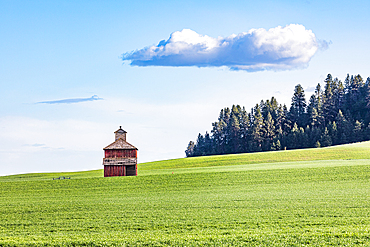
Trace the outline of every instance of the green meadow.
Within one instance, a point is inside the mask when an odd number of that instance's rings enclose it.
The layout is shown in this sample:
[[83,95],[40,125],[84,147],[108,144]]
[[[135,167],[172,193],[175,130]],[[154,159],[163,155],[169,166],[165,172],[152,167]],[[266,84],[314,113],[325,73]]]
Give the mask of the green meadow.
[[[326,148],[188,158],[139,164],[139,177],[117,177],[103,178],[102,170],[71,173],[47,173],[15,175],[0,177],[0,246],[354,246],[370,246],[370,141]],[[64,180],[52,180],[60,176],[71,177]]]

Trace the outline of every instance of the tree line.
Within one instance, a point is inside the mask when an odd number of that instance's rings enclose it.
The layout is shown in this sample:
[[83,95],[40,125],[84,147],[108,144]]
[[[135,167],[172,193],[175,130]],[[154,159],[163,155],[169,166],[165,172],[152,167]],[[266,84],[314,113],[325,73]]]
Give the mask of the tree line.
[[249,113],[239,105],[233,105],[231,109],[227,107],[221,110],[217,121],[212,123],[212,131],[203,135],[199,133],[196,142],[190,141],[185,152],[187,157],[209,155],[254,152],[288,149],[294,149],[320,147],[370,140],[370,76],[365,83],[361,75],[351,76],[347,75],[343,83],[338,78],[334,78],[329,73],[324,81],[324,89],[319,83],[307,103],[304,90],[300,84],[295,86],[290,107],[278,103],[275,97],[255,105]]

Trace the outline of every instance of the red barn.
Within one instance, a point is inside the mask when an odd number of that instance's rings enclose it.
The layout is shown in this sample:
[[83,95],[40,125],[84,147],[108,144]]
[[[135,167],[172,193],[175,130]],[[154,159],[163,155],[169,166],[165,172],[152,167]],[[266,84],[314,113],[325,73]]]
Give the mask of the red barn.
[[115,141],[103,149],[105,153],[105,158],[103,159],[104,171],[104,177],[117,176],[137,176],[137,148],[127,142],[126,141],[126,132],[120,127],[115,133]]

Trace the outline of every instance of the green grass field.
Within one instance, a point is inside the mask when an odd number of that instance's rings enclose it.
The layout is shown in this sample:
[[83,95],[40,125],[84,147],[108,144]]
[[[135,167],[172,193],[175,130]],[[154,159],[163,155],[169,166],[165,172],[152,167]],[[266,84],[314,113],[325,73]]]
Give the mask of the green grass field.
[[[360,143],[327,148],[190,158],[139,164],[139,176],[103,178],[102,170],[73,173],[50,173],[17,175],[0,177],[0,246],[271,246],[370,246],[370,142]],[[51,180],[60,176],[70,176],[70,180]]]

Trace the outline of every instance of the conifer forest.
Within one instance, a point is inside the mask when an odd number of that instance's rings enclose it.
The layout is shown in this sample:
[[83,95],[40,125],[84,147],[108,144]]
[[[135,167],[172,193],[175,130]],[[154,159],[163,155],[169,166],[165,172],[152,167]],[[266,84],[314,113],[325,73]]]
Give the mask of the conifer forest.
[[299,84],[295,86],[290,107],[278,103],[275,97],[257,104],[249,112],[239,105],[233,105],[231,109],[227,107],[221,110],[217,121],[212,123],[212,131],[203,135],[199,132],[196,142],[190,141],[185,152],[187,157],[223,154],[245,153],[252,152],[322,147],[370,140],[370,77],[365,81],[360,75],[352,76],[348,75],[343,82],[337,78],[333,78],[329,73],[324,81],[324,87],[318,84],[307,103],[303,87]]

